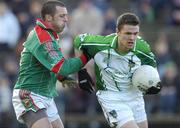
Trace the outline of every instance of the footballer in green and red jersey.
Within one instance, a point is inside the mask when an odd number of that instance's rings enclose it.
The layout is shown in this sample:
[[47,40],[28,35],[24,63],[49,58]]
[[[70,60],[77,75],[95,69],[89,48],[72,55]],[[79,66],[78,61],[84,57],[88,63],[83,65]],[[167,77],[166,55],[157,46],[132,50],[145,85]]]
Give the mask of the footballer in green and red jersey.
[[30,33],[27,39],[23,44],[24,48],[21,54],[20,67],[19,72],[19,76],[14,88],[17,89],[24,89],[46,97],[53,97],[57,95],[56,88],[56,83],[58,75],[62,76],[66,76],[69,74],[77,72],[86,62],[86,57],[82,55],[82,56],[74,58],[70,58],[68,59],[64,58],[59,46],[59,38],[57,34],[53,31],[50,28],[46,23],[39,19],[38,19],[35,27]]

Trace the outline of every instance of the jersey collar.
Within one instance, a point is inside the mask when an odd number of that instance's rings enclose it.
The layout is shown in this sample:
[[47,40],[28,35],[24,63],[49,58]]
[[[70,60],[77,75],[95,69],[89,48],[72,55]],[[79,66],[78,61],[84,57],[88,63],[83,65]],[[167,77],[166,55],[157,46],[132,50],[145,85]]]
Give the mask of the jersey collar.
[[118,37],[116,33],[112,41],[111,46],[111,47],[115,49],[117,45],[118,40],[117,42]]
[[45,29],[48,29],[52,30],[52,26],[46,22],[41,19],[37,19],[36,22],[36,24],[40,26]]
[[52,31],[52,33],[56,39],[58,38],[58,34],[52,30],[52,26],[46,22],[41,19],[37,19],[36,22],[36,24],[44,29],[47,29]]

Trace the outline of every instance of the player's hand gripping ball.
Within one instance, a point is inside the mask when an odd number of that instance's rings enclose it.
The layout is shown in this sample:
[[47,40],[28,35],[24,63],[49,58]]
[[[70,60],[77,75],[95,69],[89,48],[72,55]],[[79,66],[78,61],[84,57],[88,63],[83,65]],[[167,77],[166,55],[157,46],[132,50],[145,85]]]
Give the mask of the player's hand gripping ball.
[[132,78],[132,82],[133,86],[135,86],[144,94],[156,94],[160,92],[158,91],[160,91],[162,87],[161,82],[158,71],[157,70],[157,69],[149,65],[143,65],[141,66],[137,69],[136,70],[133,74]]

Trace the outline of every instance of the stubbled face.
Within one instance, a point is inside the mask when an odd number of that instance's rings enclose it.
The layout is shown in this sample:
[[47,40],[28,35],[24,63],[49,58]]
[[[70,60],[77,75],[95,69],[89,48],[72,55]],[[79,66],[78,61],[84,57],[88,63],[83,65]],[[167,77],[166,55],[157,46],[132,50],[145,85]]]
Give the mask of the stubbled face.
[[52,18],[51,23],[51,25],[54,31],[58,33],[62,32],[68,20],[68,13],[66,8],[65,7],[57,6],[56,7],[56,12]]
[[118,50],[123,51],[121,52],[126,52],[133,48],[134,46],[134,44],[139,32],[139,25],[134,26],[132,25],[125,25],[120,29],[122,30],[117,30],[118,40]]

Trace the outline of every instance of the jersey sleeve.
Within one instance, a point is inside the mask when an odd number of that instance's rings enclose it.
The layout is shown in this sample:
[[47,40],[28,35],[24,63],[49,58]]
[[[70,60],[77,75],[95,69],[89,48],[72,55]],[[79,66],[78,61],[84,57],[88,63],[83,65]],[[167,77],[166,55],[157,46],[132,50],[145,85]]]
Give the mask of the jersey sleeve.
[[27,41],[24,45],[33,55],[37,60],[49,70],[53,72],[58,74],[59,75],[66,76],[72,73],[74,73],[78,71],[83,65],[83,61],[80,57],[70,58],[68,59],[64,58],[62,53],[59,49],[59,48],[56,41],[51,40],[47,40],[41,44],[38,39],[35,35],[31,38],[30,36]]
[[150,65],[154,67],[157,67],[157,64],[154,53],[151,51],[151,47],[150,46],[147,42],[140,37],[138,37],[138,39],[136,41],[136,45],[134,51],[135,51],[137,55],[141,60],[142,65]]

